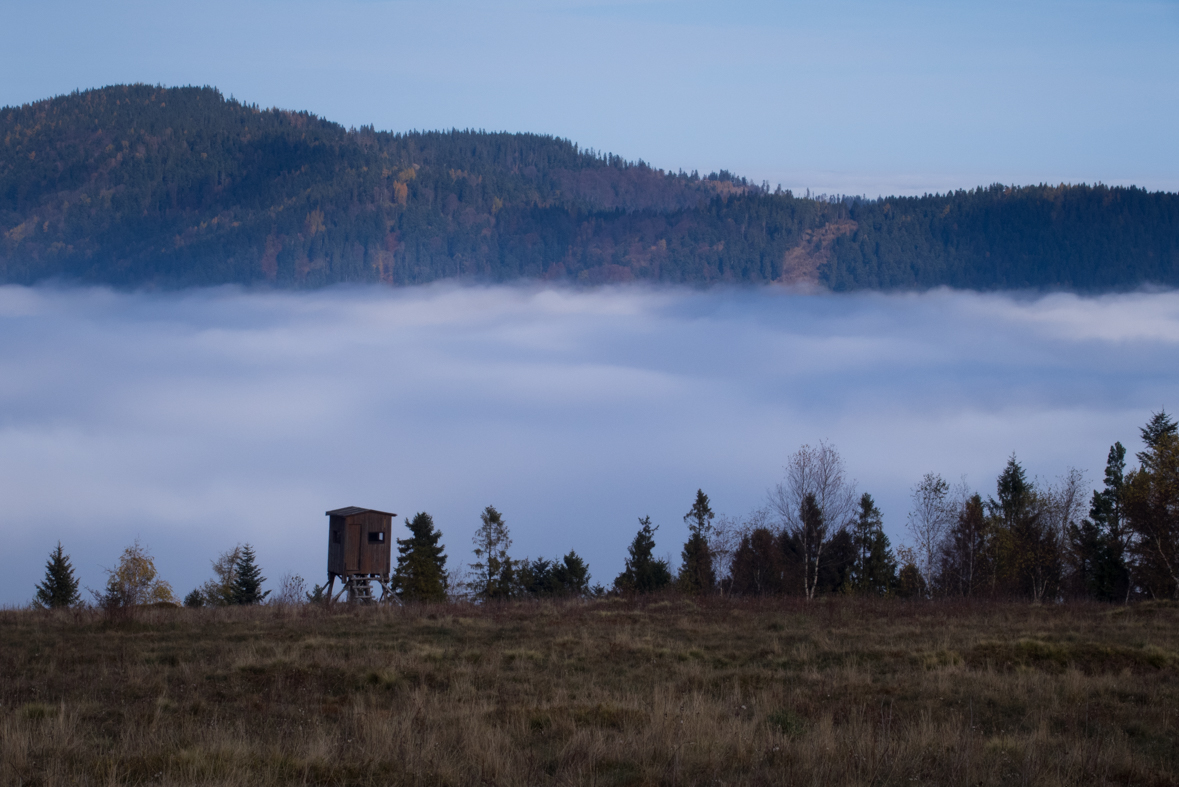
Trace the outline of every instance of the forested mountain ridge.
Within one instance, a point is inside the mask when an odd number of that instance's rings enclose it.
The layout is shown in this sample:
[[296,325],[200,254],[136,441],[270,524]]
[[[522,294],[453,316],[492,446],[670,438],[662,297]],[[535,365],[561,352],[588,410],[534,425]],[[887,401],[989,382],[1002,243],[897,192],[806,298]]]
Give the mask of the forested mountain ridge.
[[1129,288],[1149,283],[1173,286],[1179,284],[1179,194],[1102,186],[1040,186],[1013,188],[997,185],[948,195],[880,200],[852,205],[848,213],[859,229],[835,241],[832,262],[824,271],[825,280],[833,289],[950,286],[978,289],[1009,288],[1062,288],[1086,291]]
[[0,282],[30,283],[51,278],[127,286],[182,286],[235,282],[309,287],[339,282],[421,283],[453,276],[493,281],[534,278],[587,282],[642,280],[685,283],[811,281],[836,289],[929,287],[1110,289],[1179,284],[1179,195],[1100,186],[991,187],[936,196],[832,202],[773,192],[724,172],[707,176],[666,172],[581,148],[549,136],[466,131],[397,133],[351,130],[304,112],[265,110],[225,98],[214,89],[129,85],[86,91],[0,111]]

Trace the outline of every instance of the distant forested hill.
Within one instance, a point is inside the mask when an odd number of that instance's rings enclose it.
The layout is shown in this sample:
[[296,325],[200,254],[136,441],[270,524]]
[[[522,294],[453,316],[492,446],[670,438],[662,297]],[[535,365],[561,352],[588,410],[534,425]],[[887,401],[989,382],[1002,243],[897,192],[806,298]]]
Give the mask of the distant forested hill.
[[836,289],[953,287],[1053,287],[1092,290],[1179,284],[1179,195],[1099,186],[985,188],[932,197],[830,202],[771,192],[725,172],[708,176],[664,172],[547,136],[463,131],[395,133],[348,129],[306,113],[266,110],[232,101],[210,88],[167,88],[133,85],[81,92],[0,112],[0,282],[30,283],[51,278],[127,286],[182,286],[234,282],[306,287],[341,282],[421,283],[452,276],[491,281],[538,278],[594,283],[637,279],[679,283],[811,281]]

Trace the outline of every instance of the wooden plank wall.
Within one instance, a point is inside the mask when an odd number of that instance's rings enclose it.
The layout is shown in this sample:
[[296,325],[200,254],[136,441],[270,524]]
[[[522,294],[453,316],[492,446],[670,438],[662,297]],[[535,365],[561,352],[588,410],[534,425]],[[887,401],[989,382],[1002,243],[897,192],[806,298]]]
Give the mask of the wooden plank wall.
[[[343,575],[345,571],[344,563],[345,535],[344,518],[339,516],[330,516],[329,521],[328,568],[329,574]],[[338,534],[338,541],[332,536]]]
[[[338,575],[345,575],[351,573],[388,575],[391,570],[391,517],[372,512],[347,517],[333,516],[329,518],[328,572]],[[371,544],[368,539],[370,533],[384,533],[384,542]],[[338,531],[340,538],[337,544],[332,536]]]

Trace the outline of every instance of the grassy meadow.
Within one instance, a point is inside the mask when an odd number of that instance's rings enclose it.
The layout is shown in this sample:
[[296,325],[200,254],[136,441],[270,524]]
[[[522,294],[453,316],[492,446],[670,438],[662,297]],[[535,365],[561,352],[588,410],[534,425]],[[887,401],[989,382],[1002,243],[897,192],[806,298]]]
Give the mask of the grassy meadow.
[[653,785],[803,784],[808,785],[1173,785],[1179,782],[1179,606],[1169,604],[1051,606],[797,599],[692,601],[672,596],[646,599],[372,608],[270,607],[202,609],[142,609],[117,618],[97,611],[0,611],[0,785],[536,785],[540,784]]

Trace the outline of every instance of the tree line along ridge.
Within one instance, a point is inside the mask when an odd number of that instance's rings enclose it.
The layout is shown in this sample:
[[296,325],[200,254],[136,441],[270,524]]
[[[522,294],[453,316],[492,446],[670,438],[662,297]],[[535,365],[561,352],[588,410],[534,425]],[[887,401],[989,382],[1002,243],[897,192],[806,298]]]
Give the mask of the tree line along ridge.
[[982,289],[1047,288],[1097,291],[1179,283],[1179,194],[1097,185],[1011,187],[998,185],[920,197],[813,199],[749,182],[730,173],[672,173],[544,135],[474,131],[380,132],[369,126],[351,130],[308,113],[261,108],[225,98],[214,88],[119,85],[0,109],[0,282],[28,284],[51,279],[129,287],[177,287],[231,283],[303,288],[353,281],[407,285],[452,278],[495,282],[536,279],[589,284],[640,281],[703,285],[718,283],[803,283],[837,290],[954,287]]
[[[913,487],[905,544],[893,550],[880,511],[869,493],[858,494],[837,450],[827,443],[802,447],[789,458],[782,481],[769,491],[766,505],[743,518],[717,517],[702,489],[683,518],[688,530],[677,571],[656,553],[656,526],[645,516],[628,547],[624,567],[609,588],[592,583],[588,565],[574,550],[559,558],[513,558],[511,533],[501,511],[487,505],[473,539],[473,560],[462,568],[448,570],[441,534],[428,512],[404,520],[409,537],[396,540],[398,556],[390,585],[400,602],[487,601],[675,592],[690,596],[797,596],[809,599],[831,594],[934,599],[1024,599],[1040,603],[1083,599],[1123,603],[1139,599],[1179,600],[1179,424],[1162,410],[1140,430],[1144,449],[1137,453],[1138,467],[1127,470],[1126,448],[1118,441],[1109,450],[1101,488],[1086,496],[1083,474],[1073,469],[1055,483],[1037,483],[1012,455],[995,483],[995,495],[985,497],[963,484],[953,487],[938,474],[928,473]],[[184,597],[188,607],[260,604],[270,597],[252,547],[246,543],[220,555],[212,564],[214,577]],[[176,601],[170,586],[160,578],[148,550],[137,542],[125,550],[102,591],[91,591],[96,604],[110,610]],[[48,608],[77,606],[83,602],[73,570],[60,542],[51,553],[33,604]],[[271,601],[282,604],[327,603],[324,585],[307,591],[303,578],[288,573]]]

